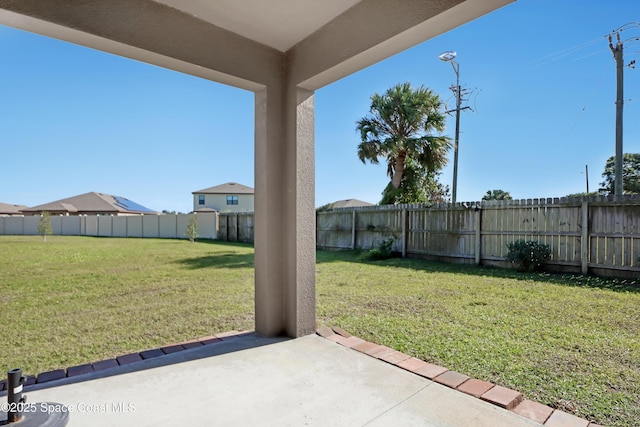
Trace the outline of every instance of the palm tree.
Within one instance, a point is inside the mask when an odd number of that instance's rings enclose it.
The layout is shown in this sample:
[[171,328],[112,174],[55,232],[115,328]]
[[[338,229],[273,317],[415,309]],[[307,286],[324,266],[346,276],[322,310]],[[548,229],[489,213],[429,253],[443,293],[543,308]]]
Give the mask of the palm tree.
[[444,136],[433,135],[434,131],[443,132],[445,128],[445,117],[441,110],[442,105],[438,96],[429,89],[422,86],[414,90],[409,83],[401,83],[387,90],[383,95],[375,94],[371,97],[371,107],[368,115],[357,122],[357,129],[360,133],[361,141],[358,147],[358,157],[364,163],[368,162],[379,164],[379,158],[385,158],[387,163],[387,173],[395,189],[400,188],[407,158],[411,158],[430,171],[436,172],[447,164],[446,154],[451,146],[450,139]]

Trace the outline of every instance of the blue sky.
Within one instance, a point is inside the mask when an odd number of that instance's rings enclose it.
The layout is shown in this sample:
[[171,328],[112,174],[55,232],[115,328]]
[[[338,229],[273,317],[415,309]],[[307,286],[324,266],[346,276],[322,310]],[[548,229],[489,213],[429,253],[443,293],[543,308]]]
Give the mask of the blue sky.
[[[358,136],[354,123],[368,112],[371,95],[404,81],[429,87],[453,108],[455,100],[449,86],[456,82],[451,66],[436,59],[445,50],[457,51],[462,85],[471,91],[468,104],[474,110],[462,112],[458,177],[458,201],[476,201],[493,188],[508,191],[515,198],[559,197],[586,190],[585,164],[589,167],[590,191],[597,190],[606,159],[615,153],[615,64],[605,35],[629,22],[640,22],[640,3],[636,0],[521,0],[316,91],[316,206],[349,197],[377,203],[388,181],[383,165],[362,164],[357,157]],[[32,206],[91,191],[123,196],[154,210],[191,211],[193,191],[233,180],[253,187],[253,93],[7,27],[0,27],[0,158],[1,163],[0,202]],[[624,152],[640,153],[640,69],[625,68]],[[625,63],[640,56],[640,40],[625,43]],[[440,180],[451,186],[453,152]],[[640,37],[640,25],[622,32],[623,39]],[[445,134],[454,137],[455,117],[450,116]]]

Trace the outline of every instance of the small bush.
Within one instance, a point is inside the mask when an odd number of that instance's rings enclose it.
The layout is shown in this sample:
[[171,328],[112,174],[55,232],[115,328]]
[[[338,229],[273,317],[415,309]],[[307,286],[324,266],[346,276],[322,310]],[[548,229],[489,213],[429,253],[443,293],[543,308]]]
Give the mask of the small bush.
[[189,219],[189,221],[185,234],[193,244],[195,241],[198,236],[198,224],[196,215],[194,213]]
[[372,260],[382,260],[387,259],[392,257],[392,247],[395,239],[390,239],[382,241],[377,248],[371,249],[368,254],[368,258]]
[[43,237],[43,241],[46,242],[46,236],[53,233],[50,216],[49,212],[43,211],[41,214],[37,229],[38,233]]
[[538,270],[546,261],[550,259],[551,253],[550,246],[545,244],[538,243],[537,241],[526,241],[523,239],[507,244],[508,251],[507,259],[517,265],[518,271],[532,272]]

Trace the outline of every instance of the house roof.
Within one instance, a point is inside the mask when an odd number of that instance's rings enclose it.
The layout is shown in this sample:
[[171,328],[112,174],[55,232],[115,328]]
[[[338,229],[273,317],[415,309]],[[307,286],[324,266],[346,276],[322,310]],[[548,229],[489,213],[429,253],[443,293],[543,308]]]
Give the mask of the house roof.
[[362,207],[365,206],[374,206],[374,204],[356,199],[346,199],[344,200],[340,200],[329,204],[329,208],[333,209],[338,208]]
[[24,209],[23,212],[40,212],[44,211],[55,212],[81,213],[85,212],[116,213],[154,214],[158,213],[123,197],[94,192],[87,193]]
[[227,183],[203,189],[198,191],[195,191],[191,194],[254,194],[254,188],[250,187],[234,182],[229,182]]
[[8,204],[0,202],[0,214],[20,214],[23,209],[27,208],[27,206],[23,205]]

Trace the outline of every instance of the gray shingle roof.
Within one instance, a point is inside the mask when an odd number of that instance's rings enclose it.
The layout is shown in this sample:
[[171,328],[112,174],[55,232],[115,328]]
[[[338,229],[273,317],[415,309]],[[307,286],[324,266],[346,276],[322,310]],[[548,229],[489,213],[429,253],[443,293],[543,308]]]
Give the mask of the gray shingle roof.
[[157,213],[145,207],[132,202],[125,198],[96,192],[87,193],[63,199],[40,205],[23,209],[24,212],[39,212],[46,211],[51,212],[86,213],[138,213],[155,214]]
[[344,199],[346,200],[341,200],[331,203],[329,207],[333,209],[338,208],[356,207],[369,206],[374,206],[374,204],[356,199]]
[[234,182],[228,182],[220,185],[207,188],[197,191],[192,192],[192,194],[254,194],[254,189],[250,187]]
[[27,208],[28,207],[24,205],[20,205],[8,204],[0,202],[0,214],[20,214],[22,210]]

